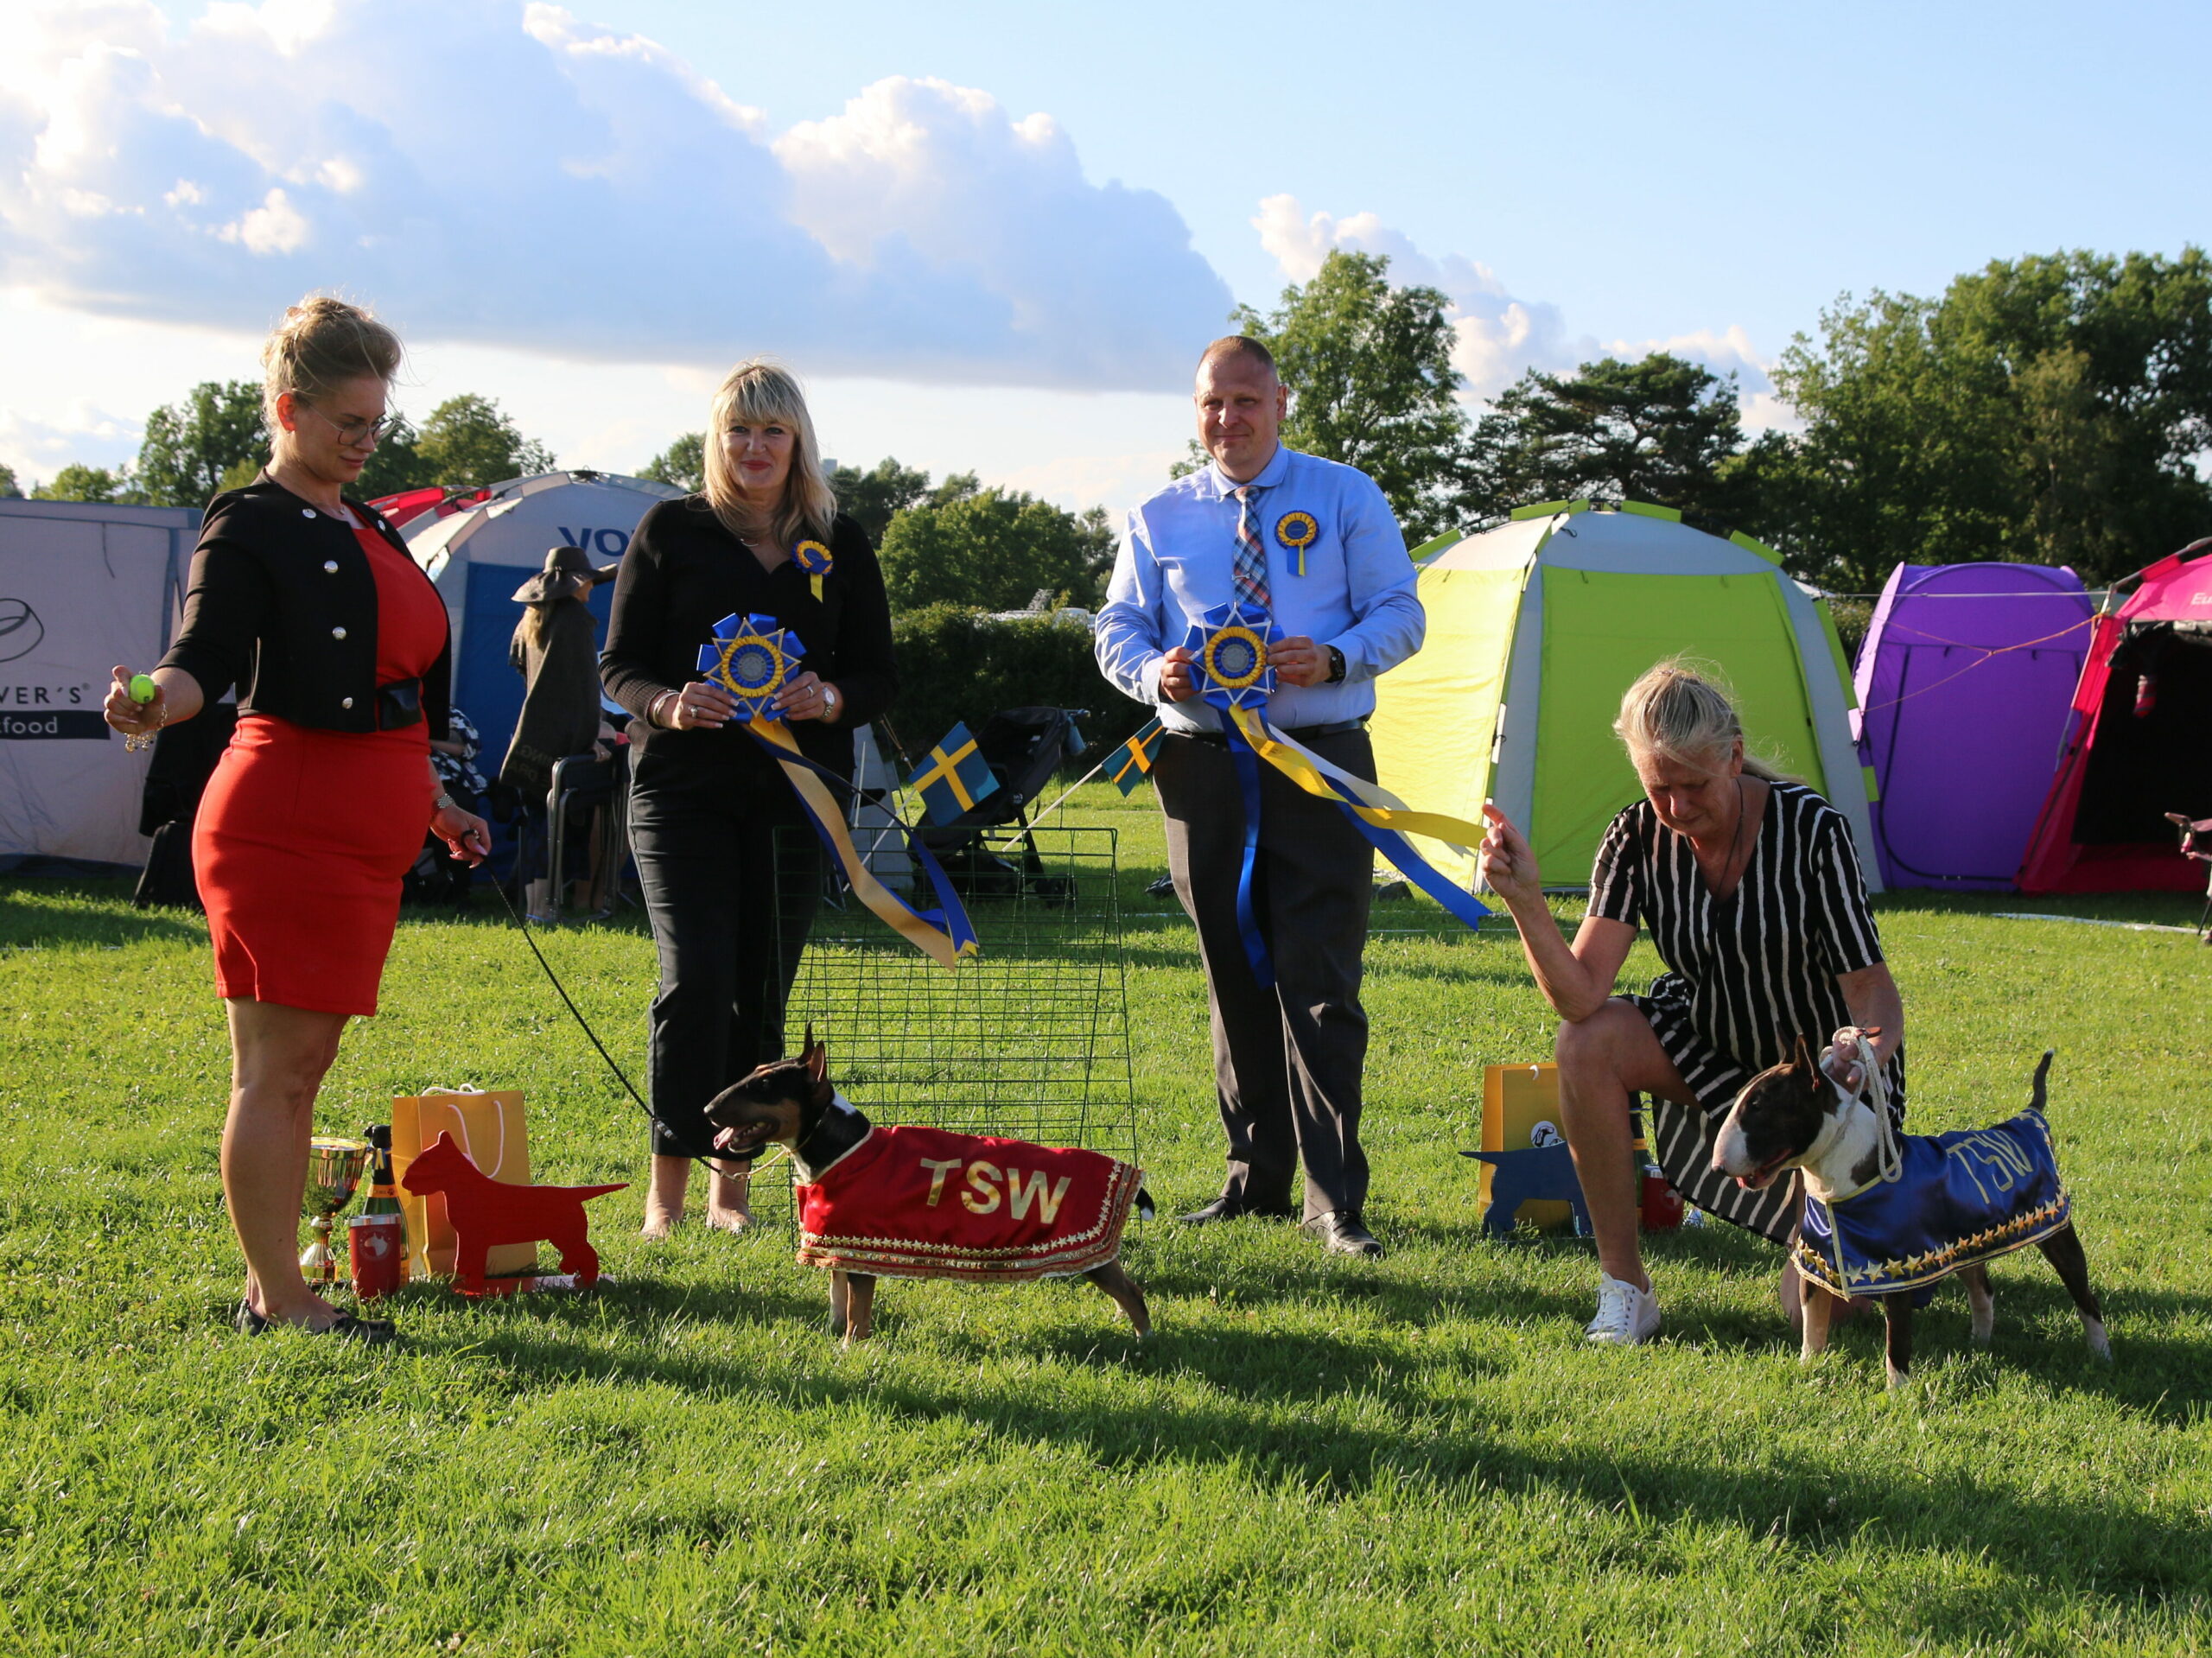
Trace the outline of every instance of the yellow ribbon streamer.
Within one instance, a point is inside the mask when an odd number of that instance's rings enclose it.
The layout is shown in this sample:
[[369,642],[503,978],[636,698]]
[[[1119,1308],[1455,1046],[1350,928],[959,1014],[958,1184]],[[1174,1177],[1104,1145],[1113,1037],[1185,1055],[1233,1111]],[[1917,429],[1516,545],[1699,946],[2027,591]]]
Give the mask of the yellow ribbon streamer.
[[[822,780],[803,765],[779,759],[783,771],[831,840],[848,880],[864,905],[878,918],[948,970],[957,970],[958,961],[978,948],[971,940],[957,948],[948,934],[918,916],[876,879],[851,841],[840,808]],[[755,737],[794,754],[800,753],[795,740],[782,722],[757,718],[747,722]]]
[[1228,710],[1243,736],[1259,755],[1310,795],[1344,806],[1374,826],[1430,837],[1465,854],[1480,842],[1486,830],[1469,822],[1445,815],[1416,810],[1381,786],[1331,768],[1329,772],[1361,797],[1360,802],[1347,801],[1323,774],[1318,757],[1266,726],[1254,709],[1239,706]]

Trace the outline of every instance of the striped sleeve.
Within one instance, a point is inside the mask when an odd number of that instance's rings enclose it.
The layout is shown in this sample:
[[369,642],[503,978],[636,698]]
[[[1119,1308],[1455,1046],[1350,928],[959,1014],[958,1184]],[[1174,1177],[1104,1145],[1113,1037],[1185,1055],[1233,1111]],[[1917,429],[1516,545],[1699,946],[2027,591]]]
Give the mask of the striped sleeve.
[[1638,925],[1646,907],[1643,878],[1633,827],[1634,807],[1618,814],[1610,826],[1594,861],[1586,916],[1622,922],[1632,927]]
[[1813,890],[1808,895],[1808,913],[1830,971],[1840,976],[1883,962],[1885,958],[1858,857],[1844,817],[1832,809],[1824,807],[1815,814],[1812,839]]

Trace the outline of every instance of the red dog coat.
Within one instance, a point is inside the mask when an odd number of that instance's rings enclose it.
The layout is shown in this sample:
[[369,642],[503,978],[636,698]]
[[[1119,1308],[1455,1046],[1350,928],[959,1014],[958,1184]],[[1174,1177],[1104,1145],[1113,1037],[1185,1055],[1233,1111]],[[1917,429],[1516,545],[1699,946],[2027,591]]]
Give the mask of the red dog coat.
[[1141,1170],[1100,1153],[912,1125],[874,1125],[860,1143],[795,1191],[800,1226],[798,1261],[815,1266],[876,1275],[978,1280],[1018,1280],[1080,1274],[1116,1261],[1128,1214],[1141,1182]]

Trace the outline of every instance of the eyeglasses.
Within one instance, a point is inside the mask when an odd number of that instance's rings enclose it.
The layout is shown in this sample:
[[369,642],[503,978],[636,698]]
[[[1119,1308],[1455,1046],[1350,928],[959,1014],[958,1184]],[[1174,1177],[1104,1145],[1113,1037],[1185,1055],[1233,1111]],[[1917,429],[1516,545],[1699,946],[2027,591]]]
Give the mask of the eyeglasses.
[[298,398],[299,404],[313,411],[337,434],[343,444],[355,446],[364,443],[374,444],[396,424],[399,416],[389,414],[370,421],[353,416],[340,420],[333,418],[303,398]]

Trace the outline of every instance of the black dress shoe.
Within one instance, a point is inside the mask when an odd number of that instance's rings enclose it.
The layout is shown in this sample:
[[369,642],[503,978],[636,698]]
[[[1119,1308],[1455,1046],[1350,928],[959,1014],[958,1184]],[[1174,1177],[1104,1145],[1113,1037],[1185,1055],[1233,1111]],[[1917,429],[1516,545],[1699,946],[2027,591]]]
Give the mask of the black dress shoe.
[[1290,1218],[1294,1212],[1287,1204],[1256,1204],[1224,1194],[1195,1211],[1180,1216],[1178,1219],[1184,1223],[1202,1224],[1239,1218],[1248,1216],[1280,1219]]
[[1381,1258],[1384,1253],[1383,1247],[1365,1229],[1359,1210],[1340,1209],[1304,1223],[1304,1229],[1317,1234],[1327,1251],[1369,1258]]

